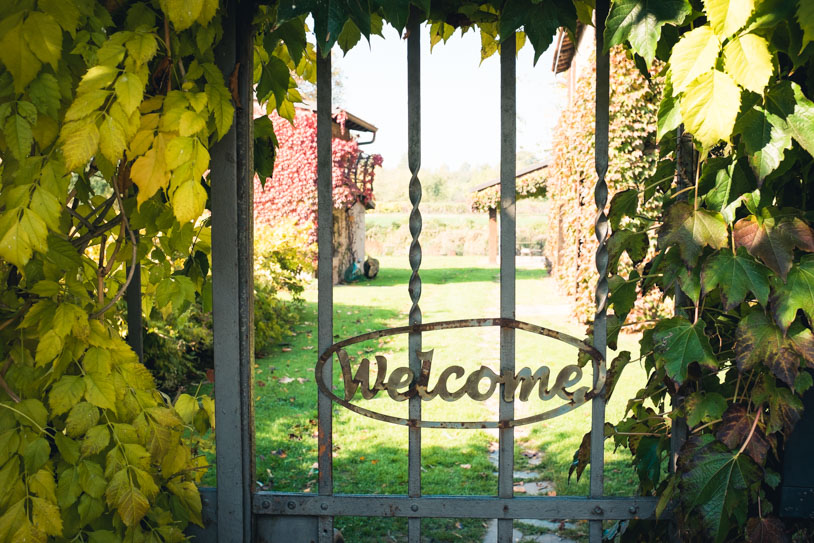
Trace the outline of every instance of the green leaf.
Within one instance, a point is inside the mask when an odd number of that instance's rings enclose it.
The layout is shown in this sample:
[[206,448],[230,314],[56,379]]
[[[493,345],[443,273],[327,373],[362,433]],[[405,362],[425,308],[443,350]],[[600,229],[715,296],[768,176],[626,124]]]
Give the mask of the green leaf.
[[622,219],[625,217],[634,217],[638,210],[638,191],[634,189],[627,189],[616,193],[612,196],[608,218],[613,231],[618,230]]
[[691,11],[691,6],[687,0],[618,0],[613,3],[607,19],[605,33],[605,44],[606,49],[629,41],[634,51],[644,58],[649,69],[655,57],[656,47],[661,35],[662,25],[669,24],[680,25]]
[[100,109],[111,94],[109,90],[101,89],[97,89],[77,95],[73,102],[65,114],[65,121],[73,121],[82,119],[86,117]]
[[214,117],[217,131],[218,139],[222,138],[228,131],[232,123],[234,112],[234,107],[231,102],[231,98],[227,89],[222,85],[217,85],[209,83],[204,86],[210,111]]
[[675,95],[683,91],[699,76],[709,72],[713,69],[720,50],[720,41],[709,26],[702,26],[685,33],[674,47],[670,59],[670,76],[673,86],[673,91]]
[[770,52],[768,42],[763,38],[751,33],[732,38],[724,48],[724,63],[726,72],[741,86],[758,94],[762,94],[771,77],[773,70],[772,56]]
[[686,91],[682,99],[680,108],[685,127],[701,144],[704,149],[709,149],[722,140],[729,141],[740,107],[741,91],[729,75],[717,70],[713,70],[704,73],[687,86]]
[[626,281],[622,276],[616,275],[611,276],[609,280],[610,296],[610,303],[614,309],[614,313],[622,319],[633,309],[637,298],[637,286],[639,278],[638,274],[635,270],[631,272],[630,276]]
[[342,30],[337,39],[337,43],[345,54],[360,41],[362,35],[359,29],[353,21],[348,20],[344,25]]
[[48,413],[41,401],[37,399],[29,398],[17,403],[15,408],[26,416],[16,414],[15,417],[21,425],[38,429],[43,428],[47,426]]
[[185,30],[193,24],[199,16],[203,7],[203,0],[161,0],[160,4],[163,11],[169,18],[175,28],[178,32]]
[[45,72],[40,72],[38,76],[30,83],[28,90],[28,94],[37,109],[43,113],[53,118],[57,118],[59,113],[61,96],[57,80],[52,74]]
[[406,26],[409,15],[409,8],[410,4],[409,0],[378,0],[378,3],[382,8],[385,19],[401,34]]
[[33,473],[40,469],[48,460],[50,456],[51,450],[47,440],[42,437],[38,437],[29,443],[24,449],[22,455],[27,473]]
[[57,72],[58,64],[63,54],[62,47],[62,30],[53,17],[45,13],[33,11],[29,15],[24,23],[23,32],[33,53],[44,63],[49,63]]
[[90,428],[86,434],[82,442],[81,449],[82,455],[85,456],[96,454],[104,450],[108,445],[110,441],[110,433],[106,425],[102,424]]
[[6,142],[14,157],[18,160],[22,160],[30,154],[33,141],[32,127],[28,120],[20,115],[16,114],[7,118],[3,128]]
[[54,504],[42,498],[32,498],[32,520],[35,527],[40,531],[51,536],[61,536],[63,528],[62,519],[59,508]]
[[757,185],[742,160],[731,162],[724,168],[719,169],[715,174],[715,185],[703,198],[710,208],[720,212],[728,224],[734,222],[736,211],[743,201],[743,196],[757,189]]
[[804,33],[803,36],[803,42],[801,50],[805,48],[807,44],[814,40],[814,4],[807,0],[798,0],[798,6],[796,14],[796,17]]
[[120,494],[117,506],[117,511],[123,522],[127,526],[132,526],[137,525],[147,512],[149,508],[149,503],[146,497],[136,488],[132,486]]
[[131,37],[124,44],[130,56],[139,64],[145,64],[151,60],[155,55],[158,49],[156,34],[149,32],[142,32],[133,32]]
[[754,0],[704,0],[705,9],[707,17],[716,33],[723,39],[732,35],[737,31],[744,26],[754,9]]
[[699,514],[704,529],[716,543],[723,542],[730,529],[730,522],[734,516],[745,517],[747,508],[747,490],[760,482],[761,471],[749,456],[731,452],[720,442],[714,441],[702,447],[686,460],[688,466],[682,477],[680,499],[691,509]]
[[673,244],[678,245],[683,259],[688,264],[694,263],[704,246],[709,246],[715,249],[720,249],[728,245],[728,232],[726,224],[721,214],[703,209],[693,210],[692,206],[685,202],[680,202],[670,207],[664,224],[659,234],[659,246],[665,248]]
[[702,284],[704,295],[719,287],[726,311],[732,310],[744,301],[748,292],[752,292],[757,300],[765,307],[768,303],[770,270],[747,255],[744,249],[740,248],[735,256],[725,249],[713,257],[705,263],[702,274]]
[[126,114],[129,115],[138,108],[143,98],[144,84],[136,74],[128,73],[123,73],[116,81],[114,87],[117,99]]
[[99,129],[99,148],[103,156],[109,160],[112,164],[116,164],[122,158],[123,153],[127,146],[127,138],[125,130],[113,116],[105,114]]
[[54,503],[56,502],[56,483],[54,477],[54,475],[50,469],[46,468],[38,471],[28,479],[29,489],[37,496],[41,498],[46,499]]
[[795,247],[810,252],[814,252],[814,230],[799,218],[785,219],[777,221],[772,217],[758,217],[751,215],[736,222],[734,226],[734,242],[737,247],[745,247],[749,253],[757,258],[781,276],[785,280],[792,265],[793,251]]
[[75,441],[67,437],[62,432],[56,432],[54,435],[54,440],[60,455],[61,455],[62,459],[71,464],[76,464],[79,459],[79,444]]
[[50,363],[61,354],[63,347],[63,342],[61,337],[53,330],[49,330],[45,334],[41,336],[37,345],[35,360],[37,366],[41,366]]
[[0,516],[0,540],[5,541],[11,541],[8,536],[13,536],[17,529],[22,523],[28,521],[25,506],[28,497],[24,496],[22,498],[11,505]]
[[104,476],[102,468],[98,463],[88,460],[83,460],[78,466],[78,470],[80,478],[80,486],[84,492],[93,498],[99,498],[103,496],[108,483]]
[[657,138],[659,141],[668,133],[676,129],[681,123],[680,100],[674,96],[672,84],[668,75],[657,114]]
[[19,12],[0,21],[0,33],[2,37],[0,41],[0,60],[12,75],[15,93],[22,93],[27,85],[31,82],[40,70],[41,63],[31,50],[29,46],[29,38],[24,29],[22,12]]
[[740,115],[735,125],[735,132],[741,135],[750,165],[758,181],[762,183],[766,176],[777,169],[784,158],[786,150],[792,147],[791,134],[788,124],[781,118],[758,107],[755,107]]
[[92,404],[98,407],[115,411],[116,391],[113,384],[107,375],[97,373],[87,372],[83,378],[86,386],[85,399]]
[[741,320],[736,331],[735,351],[738,368],[742,373],[753,369],[758,363],[762,363],[771,370],[774,375],[791,386],[798,374],[801,358],[799,354],[795,351],[791,342],[784,334],[782,330],[776,326],[760,311],[753,311]]
[[85,434],[87,430],[96,425],[100,417],[100,413],[97,407],[87,402],[80,402],[73,406],[70,411],[66,420],[66,431],[68,436],[73,437],[77,437]]
[[691,428],[696,426],[702,422],[709,422],[719,419],[728,405],[726,400],[721,394],[713,392],[694,392],[687,397],[684,405],[687,415],[687,423]]
[[718,369],[718,361],[713,353],[707,336],[704,330],[704,322],[700,320],[694,324],[681,317],[674,317],[657,323],[653,335],[655,343],[656,356],[662,360],[668,376],[680,384],[687,378],[688,367],[693,361],[709,369],[714,370]]
[[808,153],[814,156],[814,104],[809,99],[805,97],[799,85],[792,82],[792,87],[796,104],[792,114],[787,117],[786,120],[794,138]]
[[44,11],[52,16],[55,21],[67,32],[74,36],[79,23],[80,13],[74,3],[63,0],[38,0],[37,4],[39,9]]
[[798,310],[802,310],[810,321],[814,321],[814,255],[805,255],[798,264],[792,267],[789,273],[785,284],[779,288],[773,300],[775,318],[782,329],[787,330],[796,317]]

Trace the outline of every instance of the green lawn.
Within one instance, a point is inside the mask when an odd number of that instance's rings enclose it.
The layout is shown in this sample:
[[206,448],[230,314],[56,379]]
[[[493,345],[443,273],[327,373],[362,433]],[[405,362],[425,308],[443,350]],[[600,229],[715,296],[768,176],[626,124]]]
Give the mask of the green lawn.
[[[304,320],[286,345],[278,346],[270,356],[256,361],[255,408],[258,480],[269,490],[316,492],[316,387],[312,373],[316,358],[316,284],[307,289]],[[334,476],[336,493],[407,493],[407,428],[370,419],[336,406],[334,410]],[[423,431],[422,489],[425,494],[496,495],[497,479],[487,453],[497,434],[489,431],[428,429]],[[485,257],[429,257],[422,264],[423,291],[421,301],[424,322],[463,318],[498,316],[498,269],[487,266]],[[373,281],[334,287],[334,331],[337,341],[369,331],[406,324],[410,301],[406,286],[411,273],[405,257],[384,257],[379,276]],[[590,406],[586,404],[567,415],[517,430],[516,469],[528,469],[527,452],[540,450],[543,462],[534,468],[543,480],[553,482],[558,495],[587,495],[589,469],[580,481],[567,481],[568,467],[584,433],[590,429]],[[424,349],[434,348],[433,375],[437,376],[449,364],[463,365],[468,373],[485,364],[497,369],[499,362],[499,331],[490,327],[426,333],[423,340]],[[517,318],[580,336],[583,329],[564,314],[553,279],[547,278],[543,270],[519,269],[517,275]],[[516,353],[517,367],[548,365],[554,377],[561,366],[575,362],[576,349],[549,339],[518,331]],[[336,523],[349,542],[405,541],[406,521],[341,517]],[[440,420],[495,420],[497,405],[496,394],[491,401],[477,403],[465,398],[451,404],[438,398],[423,404],[424,418]],[[454,519],[424,521],[424,533],[435,541],[479,541],[486,527],[480,520],[460,521]],[[386,355],[391,369],[407,364],[407,336],[396,336],[353,346],[347,350],[357,363],[362,356]],[[607,443],[606,486],[608,494],[632,494],[635,490],[634,475],[623,450],[616,454]],[[642,383],[645,371],[631,363],[608,408],[608,420],[617,420],[623,413],[625,401]],[[375,400],[355,400],[376,411],[406,416],[406,402],[395,402],[382,392]],[[515,402],[518,414],[540,412],[543,401]],[[636,348],[634,338],[623,338],[623,347]],[[342,388],[337,365],[335,384]],[[582,380],[590,380],[590,370]]]

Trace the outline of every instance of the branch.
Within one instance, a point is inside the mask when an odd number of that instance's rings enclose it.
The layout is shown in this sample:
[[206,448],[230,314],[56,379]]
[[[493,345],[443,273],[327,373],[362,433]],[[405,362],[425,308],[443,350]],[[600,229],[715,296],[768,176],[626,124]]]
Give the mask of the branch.
[[126,280],[114,297],[103,307],[98,311],[92,314],[90,318],[96,319],[102,315],[108,310],[124,295],[132,280],[137,262],[138,258],[137,254],[138,246],[135,235],[129,225],[129,222],[126,216],[121,197],[120,192],[116,186],[114,190],[120,211],[119,217],[122,221],[124,227],[128,233],[133,247],[132,252],[130,268]]
[[78,249],[82,247],[96,237],[105,233],[118,225],[123,218],[119,215],[103,225],[85,234],[71,242],[74,247]]
[[758,408],[752,425],[749,433],[746,439],[738,451],[738,456],[745,450],[747,446],[754,434],[759,419],[762,413],[762,403]]

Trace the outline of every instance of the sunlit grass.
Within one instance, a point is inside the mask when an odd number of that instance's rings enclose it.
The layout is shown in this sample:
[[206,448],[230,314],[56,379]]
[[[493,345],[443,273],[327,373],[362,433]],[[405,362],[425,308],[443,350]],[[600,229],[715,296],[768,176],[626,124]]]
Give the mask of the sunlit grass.
[[[317,392],[313,372],[316,361],[316,284],[307,289],[304,322],[296,327],[289,343],[275,348],[270,357],[257,361],[255,387],[257,479],[269,491],[317,492]],[[333,420],[335,493],[407,494],[407,428],[377,421],[335,406]],[[499,316],[499,271],[487,265],[485,257],[430,257],[422,263],[423,288],[421,306],[424,322]],[[497,441],[497,431],[427,429],[422,432],[422,493],[427,494],[496,495],[497,477],[488,459],[489,442]],[[373,281],[334,287],[334,327],[335,341],[378,329],[405,325],[411,302],[406,287],[411,272],[405,257],[382,257],[380,276]],[[568,468],[583,436],[590,428],[590,405],[586,404],[563,416],[517,429],[516,468],[538,471],[541,480],[552,481],[558,495],[587,495],[590,467],[579,482],[567,479]],[[444,368],[454,364],[463,366],[468,374],[483,365],[499,370],[499,329],[476,328],[425,333],[422,348],[434,350],[431,385]],[[519,269],[517,275],[517,318],[581,337],[585,331],[559,307],[551,307],[558,300],[556,283],[540,269]],[[516,368],[550,366],[553,380],[561,366],[576,362],[576,349],[548,338],[517,331]],[[348,542],[406,541],[406,520],[358,518],[339,518],[336,522]],[[423,403],[423,418],[434,420],[496,420],[497,393],[488,402],[475,402],[466,397],[453,403],[437,399]],[[482,520],[451,520],[424,521],[424,533],[435,541],[479,541],[486,529]],[[611,443],[606,444],[606,493],[630,496],[636,489],[627,451],[613,452]],[[388,360],[388,370],[407,364],[407,335],[349,346],[348,354],[356,360],[384,353]],[[623,377],[608,408],[607,420],[617,420],[623,413],[626,399],[643,383],[644,371],[632,363]],[[382,392],[373,400],[363,400],[357,395],[355,402],[372,410],[406,417],[407,402],[395,402]],[[535,414],[560,404],[556,400],[515,402],[517,417]],[[542,463],[531,468],[523,451],[541,451]],[[336,363],[334,383],[339,397],[343,395],[339,369]],[[622,347],[636,349],[635,339],[623,338]],[[582,382],[589,382],[592,372],[587,368]],[[206,479],[215,481],[211,472]]]

